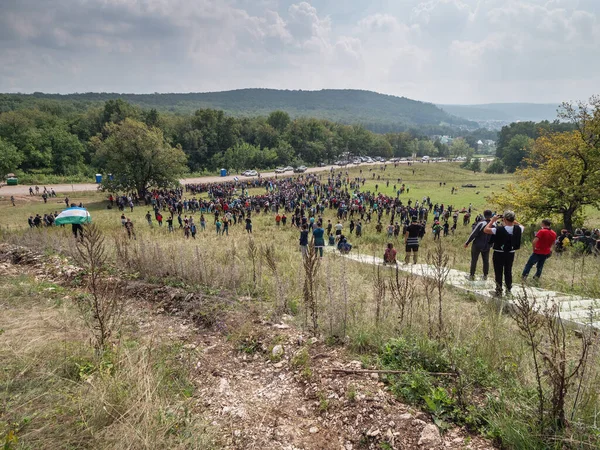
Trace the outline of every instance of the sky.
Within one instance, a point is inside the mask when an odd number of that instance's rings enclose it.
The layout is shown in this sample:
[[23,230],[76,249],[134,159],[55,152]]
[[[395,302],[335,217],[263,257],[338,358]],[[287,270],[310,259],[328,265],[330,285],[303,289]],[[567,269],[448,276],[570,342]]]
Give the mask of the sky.
[[600,0],[161,0],[0,0],[0,92],[127,92],[131,93],[219,91],[244,88],[317,89],[362,89],[442,104],[469,104],[495,102],[525,102],[552,103],[586,99],[600,91]]

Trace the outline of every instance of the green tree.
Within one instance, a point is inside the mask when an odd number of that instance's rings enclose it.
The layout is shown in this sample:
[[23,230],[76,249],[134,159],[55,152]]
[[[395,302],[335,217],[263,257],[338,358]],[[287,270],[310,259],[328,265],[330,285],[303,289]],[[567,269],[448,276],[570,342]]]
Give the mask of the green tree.
[[270,126],[274,129],[281,133],[285,132],[286,128],[287,128],[291,121],[290,117],[288,113],[284,111],[278,110],[279,111],[274,111],[269,114],[267,121]]
[[499,158],[495,158],[493,162],[486,168],[485,173],[492,174],[501,174],[505,172],[504,165],[501,159]]
[[52,162],[51,162],[54,173],[61,175],[67,175],[80,173],[83,168],[83,163],[84,147],[76,136],[63,129],[57,128],[46,130],[45,136],[51,147]]
[[467,143],[463,138],[455,138],[449,148],[450,155],[455,157],[464,156],[468,157],[473,154],[473,150]]
[[504,165],[507,172],[512,173],[520,166],[522,165],[524,160],[531,152],[535,141],[527,136],[519,134],[513,137],[505,148],[502,159]]
[[111,122],[114,123],[119,123],[128,118],[137,120],[140,116],[140,112],[138,108],[121,99],[117,99],[113,100],[108,100],[105,104],[101,119],[103,124]]
[[14,145],[0,138],[0,180],[3,180],[6,176],[8,174],[15,171],[19,166],[23,160],[23,156]]
[[481,163],[480,158],[474,158],[471,163],[470,168],[470,170],[472,170],[475,172],[481,172]]
[[150,187],[162,188],[170,187],[178,183],[178,177],[185,172],[186,156],[180,148],[171,146],[165,142],[162,130],[155,128],[149,129],[144,123],[126,118],[123,122],[107,124],[107,137],[99,143],[97,152],[98,164],[101,170],[113,175],[111,181],[108,176],[104,178],[103,187],[108,190],[115,191],[136,191],[140,195],[144,195]]

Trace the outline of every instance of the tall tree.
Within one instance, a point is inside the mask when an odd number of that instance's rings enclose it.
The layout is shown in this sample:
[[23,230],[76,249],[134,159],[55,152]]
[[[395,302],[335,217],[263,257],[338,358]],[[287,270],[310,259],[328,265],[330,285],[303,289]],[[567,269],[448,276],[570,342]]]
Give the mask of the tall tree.
[[161,188],[170,187],[178,183],[178,177],[183,174],[185,170],[186,156],[181,149],[172,147],[165,142],[162,131],[156,128],[149,129],[144,123],[127,118],[121,123],[107,124],[107,136],[104,140],[97,142],[98,148],[96,155],[98,159],[98,166],[108,174],[112,174],[112,178],[106,176],[103,181],[103,188],[113,191],[135,191],[142,196],[151,187]]
[[512,173],[519,167],[526,162],[526,159],[531,152],[535,141],[526,135],[518,134],[511,139],[505,148],[503,154],[502,161],[507,172]]
[[[544,135],[536,140],[526,168],[517,170],[518,184],[507,186],[503,193],[492,196],[491,200],[501,207],[511,207],[519,211],[528,219],[532,220],[547,216],[559,216],[565,228],[572,230],[575,222],[582,219],[584,206],[600,206],[600,153],[596,144],[592,146],[582,138],[582,132],[576,131]],[[594,139],[598,139],[597,133]]]
[[280,133],[284,133],[291,120],[289,115],[287,112],[278,110],[271,112],[267,120],[268,124]]
[[8,142],[4,140],[0,137],[0,180],[3,180],[6,176],[8,174],[16,170],[21,163],[23,159],[22,155],[15,146]]

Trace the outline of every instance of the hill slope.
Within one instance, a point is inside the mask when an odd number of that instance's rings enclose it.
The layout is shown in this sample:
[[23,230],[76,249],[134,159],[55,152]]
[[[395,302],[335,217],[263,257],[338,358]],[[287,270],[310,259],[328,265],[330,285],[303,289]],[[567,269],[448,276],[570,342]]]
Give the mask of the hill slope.
[[[29,100],[44,99],[64,100],[79,102],[99,102],[119,98],[144,108],[154,108],[164,111],[187,113],[203,108],[221,109],[229,114],[237,116],[247,116],[266,115],[275,110],[284,110],[294,117],[302,116],[319,118],[342,122],[392,126],[415,126],[430,125],[477,126],[473,122],[451,115],[432,104],[395,96],[380,94],[371,91],[349,90],[296,91],[267,89],[243,89],[231,91],[204,93],[138,94],[94,93],[72,94],[64,95],[36,93],[29,95],[16,94],[25,102]],[[3,97],[15,97],[10,94]]]
[[554,121],[557,117],[557,110],[559,106],[554,104],[512,103],[494,103],[490,104],[470,105],[437,105],[442,109],[450,114],[470,120],[479,122],[484,121],[502,121],[506,122],[521,121],[534,121],[538,122],[544,120]]

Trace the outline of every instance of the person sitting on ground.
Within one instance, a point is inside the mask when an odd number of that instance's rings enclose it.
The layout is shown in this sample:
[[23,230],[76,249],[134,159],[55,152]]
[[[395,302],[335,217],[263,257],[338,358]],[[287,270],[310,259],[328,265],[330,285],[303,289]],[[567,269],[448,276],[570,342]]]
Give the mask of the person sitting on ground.
[[391,242],[387,244],[387,247],[384,253],[384,265],[389,264],[396,264],[396,258],[397,252],[394,248],[392,243]]
[[352,245],[348,243],[346,238],[344,235],[340,235],[340,236],[337,248],[343,254],[348,254],[352,247]]

